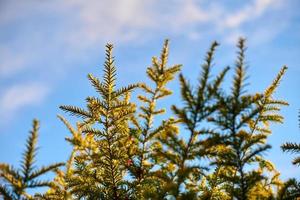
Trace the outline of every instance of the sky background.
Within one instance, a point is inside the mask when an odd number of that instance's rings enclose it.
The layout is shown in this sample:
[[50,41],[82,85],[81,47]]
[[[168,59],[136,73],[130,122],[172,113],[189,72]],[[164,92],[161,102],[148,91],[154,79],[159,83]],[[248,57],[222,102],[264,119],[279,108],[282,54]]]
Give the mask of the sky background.
[[[193,82],[198,76],[205,53],[212,41],[217,40],[221,45],[217,50],[214,69],[215,74],[227,65],[234,66],[236,51],[235,45],[239,36],[247,38],[247,56],[249,83],[248,91],[263,91],[271,82],[282,66],[286,64],[289,68],[275,96],[287,100],[291,105],[282,109],[285,120],[285,124],[272,126],[273,133],[269,138],[269,143],[274,147],[265,155],[275,163],[283,178],[299,177],[299,170],[291,164],[292,155],[281,153],[280,145],[287,141],[300,142],[297,117],[300,106],[299,78],[300,72],[300,0],[252,0],[246,1],[226,0],[222,1],[186,0],[92,0],[88,1],[80,0],[67,1],[57,0],[48,1],[32,0],[0,0],[0,162],[19,163],[33,118],[41,119],[41,125],[39,141],[38,164],[47,164],[59,161],[65,161],[69,155],[71,148],[63,138],[71,135],[55,115],[64,113],[58,109],[59,105],[71,105],[84,106],[85,97],[95,94],[86,77],[89,72],[101,78],[104,59],[104,46],[108,41],[114,44],[119,86],[145,81],[145,70],[151,63],[151,57],[159,54],[165,37],[170,39],[170,64],[183,64],[183,74]],[[165,100],[162,105],[179,102],[179,86],[177,81],[169,86],[175,91],[174,96]],[[229,87],[231,73],[224,84]],[[70,121],[75,122],[77,120],[64,114]]]

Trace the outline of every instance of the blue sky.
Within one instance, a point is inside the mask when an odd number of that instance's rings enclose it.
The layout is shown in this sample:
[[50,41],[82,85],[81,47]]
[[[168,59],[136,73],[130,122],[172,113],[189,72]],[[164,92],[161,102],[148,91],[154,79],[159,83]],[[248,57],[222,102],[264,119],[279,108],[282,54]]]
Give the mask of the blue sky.
[[[272,126],[273,132],[268,141],[273,147],[266,155],[275,163],[283,178],[299,176],[297,169],[291,163],[292,156],[282,153],[279,147],[284,141],[300,141],[297,118],[300,101],[299,85],[300,65],[300,14],[298,10],[300,2],[295,0],[261,0],[239,1],[232,0],[218,1],[174,0],[167,1],[155,0],[91,0],[87,2],[82,0],[64,1],[59,0],[47,1],[33,1],[1,0],[0,5],[0,145],[0,161],[15,164],[19,162],[26,138],[31,127],[31,119],[36,118],[41,120],[38,161],[37,165],[66,160],[71,148],[63,139],[70,134],[55,116],[62,113],[57,107],[62,104],[83,106],[85,97],[94,93],[86,77],[89,72],[100,77],[102,73],[102,64],[104,60],[104,45],[108,42],[114,43],[119,85],[144,81],[146,67],[150,64],[152,56],[159,54],[164,38],[170,38],[170,64],[183,63],[183,73],[192,80],[196,80],[205,53],[213,39],[221,43],[216,55],[215,72],[219,71],[225,66],[234,64],[236,39],[241,36],[246,37],[248,46],[247,57],[249,68],[249,91],[263,91],[273,79],[281,67],[285,64],[289,67],[276,96],[289,102],[291,106],[283,108],[285,124]],[[166,106],[170,102],[178,102],[178,83],[172,83],[170,87],[175,90],[174,96],[161,103]],[[74,118],[64,115],[73,122]]]

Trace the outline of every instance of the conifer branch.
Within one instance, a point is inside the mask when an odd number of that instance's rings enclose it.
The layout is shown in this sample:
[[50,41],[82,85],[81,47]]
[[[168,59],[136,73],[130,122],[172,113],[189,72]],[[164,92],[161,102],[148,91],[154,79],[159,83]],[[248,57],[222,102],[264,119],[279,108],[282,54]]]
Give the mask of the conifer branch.
[[[173,94],[168,85],[180,71],[181,65],[168,66],[169,41],[165,40],[160,55],[152,58],[151,66],[147,68],[146,74],[151,82],[151,87],[145,84],[132,84],[118,88],[116,87],[117,76],[112,44],[106,44],[103,74],[101,79],[89,74],[88,78],[95,90],[96,96],[88,96],[85,100],[85,108],[73,106],[60,106],[62,110],[79,119],[76,129],[62,116],[57,116],[65,125],[72,135],[65,139],[74,147],[63,171],[58,168],[64,163],[56,163],[39,168],[34,166],[38,133],[38,123],[35,119],[27,142],[20,170],[4,163],[0,163],[0,198],[15,200],[45,200],[98,199],[102,200],[155,199],[174,199],[178,200],[189,199],[195,200],[204,199],[244,200],[249,199],[294,199],[300,195],[300,184],[295,180],[281,182],[279,173],[271,162],[265,158],[264,153],[271,148],[267,141],[272,132],[269,123],[283,123],[283,117],[280,113],[281,107],[289,104],[273,97],[287,69],[284,65],[270,85],[263,93],[245,94],[246,79],[245,38],[238,41],[238,50],[230,92],[222,85],[230,67],[226,67],[212,77],[216,48],[220,45],[216,42],[212,43],[205,56],[196,85],[194,85],[180,72],[179,79],[182,105],[172,105],[171,110],[176,117],[157,121],[169,109],[158,106],[159,101]],[[283,152],[300,153],[300,145],[291,141],[282,145]],[[140,87],[144,93],[137,96],[141,104],[131,102],[131,92]],[[45,187],[50,188],[44,193],[32,195],[26,191],[30,188]],[[52,181],[39,180],[39,177],[51,171],[57,175]],[[300,166],[300,158],[297,154],[292,163]]]
[[235,75],[233,79],[232,93],[236,101],[237,101],[240,96],[243,92],[244,84],[245,78],[246,80],[245,69],[245,60],[244,62],[245,57],[245,53],[246,49],[245,44],[245,40],[244,38],[240,38],[237,46],[239,50],[238,52],[238,56],[236,62],[235,71]]
[[[204,129],[198,132],[197,128],[202,121],[207,117],[213,114],[218,107],[212,103],[215,97],[219,91],[219,87],[228,69],[224,69],[214,80],[208,80],[212,77],[210,76],[213,59],[213,55],[218,44],[215,41],[210,48],[205,59],[205,63],[202,65],[202,69],[196,91],[193,91],[191,86],[181,73],[179,78],[181,89],[181,95],[182,99],[185,104],[183,108],[179,108],[173,104],[172,109],[175,114],[176,114],[180,121],[187,129],[189,133],[187,141],[177,138],[176,132],[168,132],[165,137],[160,137],[160,142],[167,147],[173,151],[169,152],[168,150],[164,151],[160,150],[159,154],[169,162],[174,164],[176,167],[173,173],[174,175],[171,180],[174,181],[173,188],[170,192],[177,199],[183,198],[187,193],[195,195],[195,191],[191,190],[185,193],[180,191],[180,187],[186,187],[193,184],[196,187],[198,179],[192,179],[192,178],[196,168],[197,174],[201,174],[203,169],[201,166],[193,166],[186,163],[191,162],[196,162],[197,159],[207,156],[208,150],[202,147],[205,145],[197,140],[198,135],[209,135],[209,131],[205,132]],[[190,181],[196,181],[191,183]],[[198,190],[195,187],[194,190]]]
[[287,142],[288,143],[286,143],[281,147],[284,152],[299,153],[300,153],[300,144]]
[[37,148],[36,146],[37,142],[38,135],[39,123],[37,120],[33,120],[33,127],[26,142],[26,148],[23,154],[23,159],[21,162],[21,169],[15,169],[14,167],[4,163],[0,163],[0,180],[4,181],[4,185],[0,184],[0,197],[4,195],[4,199],[17,200],[26,199],[33,199],[31,195],[28,194],[26,190],[29,188],[45,187],[43,186],[51,187],[51,181],[45,181],[35,180],[39,177],[47,173],[48,172],[57,170],[59,167],[64,165],[64,163],[58,163],[43,167],[37,170],[36,170],[34,165]]
[[77,133],[76,132],[74,128],[72,126],[63,116],[59,115],[56,116],[64,123],[64,124],[67,128],[73,135]]
[[70,113],[72,115],[80,117],[84,119],[88,118],[92,118],[93,116],[87,111],[85,111],[85,110],[78,107],[72,106],[60,106],[60,109],[64,110],[66,112]]
[[[160,58],[152,57],[152,66],[148,67],[146,72],[150,80],[154,83],[154,87],[151,88],[145,84],[138,85],[145,91],[146,95],[139,95],[139,99],[144,105],[140,105],[140,110],[139,117],[143,119],[143,123],[136,124],[137,129],[139,129],[135,131],[140,134],[133,135],[138,142],[137,145],[137,156],[131,158],[133,163],[129,170],[131,174],[134,178],[133,187],[135,191],[138,191],[140,187],[145,184],[149,187],[152,187],[146,182],[153,181],[153,179],[149,179],[150,175],[149,171],[154,164],[150,163],[151,152],[149,148],[153,142],[157,135],[161,134],[164,129],[164,123],[160,126],[156,128],[153,127],[153,121],[155,116],[163,114],[165,111],[165,109],[157,109],[156,104],[157,100],[161,99],[172,94],[172,91],[166,88],[168,82],[174,79],[175,75],[179,72],[181,65],[176,65],[168,67],[167,64],[169,52],[169,45],[168,40],[165,40],[161,53]],[[141,192],[134,192],[135,198],[141,198]]]
[[33,120],[33,128],[31,132],[30,130],[30,136],[28,137],[26,145],[26,149],[23,155],[22,165],[21,166],[24,179],[24,182],[28,181],[30,175],[33,169],[33,165],[35,161],[35,157],[37,149],[37,147],[36,147],[38,135],[39,123],[37,120]]
[[54,171],[59,167],[64,165],[64,163],[54,163],[56,164],[52,164],[41,168],[32,172],[29,177],[30,180],[34,179],[48,172],[53,171]]
[[[227,191],[231,194],[232,198],[244,199],[252,192],[255,183],[262,184],[263,175],[252,170],[247,171],[244,166],[259,162],[254,158],[272,147],[266,143],[267,135],[271,132],[266,125],[270,122],[282,122],[283,117],[277,113],[282,105],[287,105],[282,101],[274,100],[271,98],[272,94],[279,85],[279,83],[286,69],[284,66],[273,82],[263,94],[244,95],[244,91],[246,75],[245,58],[245,52],[246,48],[244,39],[240,39],[237,46],[239,50],[235,68],[235,74],[233,78],[232,94],[228,95],[223,92],[217,95],[218,102],[220,106],[216,116],[209,118],[209,122],[214,123],[224,133],[223,136],[219,137],[221,146],[227,144],[226,150],[215,148],[218,155],[212,163],[220,167],[225,166],[226,173],[232,173],[234,180],[228,176],[224,176],[224,181],[230,183]],[[273,101],[275,103],[269,103]]]

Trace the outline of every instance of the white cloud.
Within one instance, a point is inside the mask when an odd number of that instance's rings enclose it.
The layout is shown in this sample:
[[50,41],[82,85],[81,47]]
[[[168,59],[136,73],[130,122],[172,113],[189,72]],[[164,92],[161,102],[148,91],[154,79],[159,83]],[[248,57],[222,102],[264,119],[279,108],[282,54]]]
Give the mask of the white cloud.
[[187,0],[185,1],[180,1],[177,3],[175,8],[168,13],[168,11],[166,15],[167,17],[165,20],[162,24],[166,24],[167,26],[169,23],[170,28],[174,28],[172,29],[177,32],[179,31],[183,31],[182,28],[183,28],[190,25],[197,25],[211,21],[212,17],[212,15],[216,13],[211,11],[213,10],[207,10],[209,9],[204,10],[203,7],[199,6],[194,0]]
[[[225,37],[230,37],[238,32],[247,33],[241,28],[246,23],[259,20],[267,11],[279,5],[282,0],[258,0],[248,1],[240,6],[230,8],[225,4],[213,2],[204,4],[202,1],[190,0],[181,1],[175,0],[167,2],[156,0],[117,0],[113,1],[109,0],[90,0],[89,3],[83,0],[63,1],[56,0],[44,2],[32,0],[25,3],[13,1],[9,1],[3,4],[0,14],[0,28],[6,28],[7,25],[12,24],[15,30],[12,34],[11,39],[13,41],[6,45],[12,48],[2,54],[10,54],[7,56],[1,56],[0,69],[0,74],[12,74],[21,71],[26,67],[32,66],[32,60],[24,59],[27,52],[37,52],[39,56],[47,56],[48,60],[53,54],[61,56],[69,54],[75,57],[77,53],[83,52],[87,49],[100,46],[109,41],[119,44],[133,42],[137,43],[144,40],[155,37],[160,34],[167,35],[181,35],[186,36],[192,40],[204,38],[205,34],[210,35],[222,35],[228,41],[232,40]],[[17,47],[18,51],[11,55],[11,54]]]
[[74,18],[76,29],[66,37],[68,43],[81,48],[101,42],[111,41],[119,43],[138,42],[147,39],[147,36],[154,37],[159,34],[164,33],[173,34],[180,33],[194,36],[196,35],[195,31],[191,29],[187,30],[186,28],[201,25],[210,22],[219,15],[219,6],[211,6],[208,10],[201,6],[194,0],[164,2],[157,0],[115,0],[117,1],[103,0],[102,1],[92,0],[88,4],[84,1],[79,0],[75,1],[67,1],[62,5],[72,14],[65,16]]
[[255,1],[245,6],[241,9],[235,13],[231,14],[228,15],[225,19],[223,24],[225,28],[237,28],[249,21],[255,20],[257,18],[264,14],[264,12],[273,7],[271,6],[276,4],[274,0],[255,0]]
[[[288,14],[287,11],[289,3],[282,0],[254,0],[240,7],[235,8],[236,11],[229,12],[228,10],[223,13],[221,18],[217,20],[217,28],[225,42],[231,45],[236,44],[237,38],[241,37],[245,37],[248,39],[252,46],[258,46],[264,44],[273,40],[289,25],[291,13],[294,13],[289,9]],[[278,17],[281,13],[285,13],[285,16]]]
[[[62,1],[58,0],[50,1],[37,1],[33,0],[24,2],[6,1],[0,9],[0,28],[5,31],[4,37],[0,39],[0,77],[9,78],[23,72],[34,74],[52,74],[51,78],[55,79],[57,73],[68,69],[62,68],[62,64],[52,63],[56,61],[62,63],[66,57],[70,60],[63,66],[73,66],[79,54],[93,48],[98,47],[109,41],[120,44],[135,43],[162,35],[176,35],[185,36],[192,40],[202,39],[206,36],[221,38],[221,40],[231,44],[236,42],[236,38],[240,36],[246,36],[260,42],[273,39],[285,26],[279,24],[270,28],[264,29],[264,25],[260,25],[264,15],[274,8],[280,8],[282,0],[253,0],[236,7],[230,8],[224,4],[215,2],[203,4],[203,1],[189,0],[182,1],[176,0],[167,2],[156,0],[100,0],[91,0],[88,4],[85,0]],[[35,89],[36,85],[28,85],[26,95],[23,91],[21,98],[13,98],[14,94],[18,92],[18,88],[25,90],[24,85],[10,86],[1,100],[1,108],[15,111],[22,107],[42,101],[47,94],[47,90],[41,86]],[[256,24],[250,30],[243,29],[248,23]],[[35,73],[46,69],[48,73]],[[265,23],[272,24],[274,19]],[[289,23],[283,20],[279,23]],[[44,62],[46,66],[40,64]]]
[[64,6],[69,13],[68,17],[72,17],[75,21],[74,27],[77,29],[68,33],[68,37],[66,37],[68,43],[76,47],[85,47],[109,41],[118,42],[118,43],[131,41],[139,37],[141,33],[147,29],[154,28],[159,24],[154,23],[156,18],[152,9],[151,9],[157,1],[124,0],[118,0],[114,1],[106,0],[101,1],[93,0],[88,3],[85,1],[78,0],[76,1],[65,1],[62,6]]
[[[0,28],[6,32],[8,40],[0,41],[1,46],[0,53],[0,76],[8,76],[36,67],[34,60],[41,59],[45,61],[62,60],[58,57],[71,57],[76,60],[76,55],[92,48],[101,46],[108,41],[120,44],[132,42],[136,43],[161,35],[181,35],[193,40],[204,38],[206,35],[215,36],[229,43],[233,42],[239,32],[251,36],[251,34],[262,32],[266,35],[276,35],[279,31],[274,27],[270,30],[261,30],[260,22],[265,13],[275,8],[280,8],[282,0],[259,0],[247,1],[238,6],[231,7],[219,2],[210,2],[205,5],[203,1],[189,0],[182,1],[174,0],[167,2],[156,0],[100,0],[90,0],[88,4],[85,0],[62,1],[58,0],[50,1],[34,1],[18,2],[13,0],[2,3],[0,15]],[[251,30],[244,30],[244,25],[251,22],[258,24]],[[257,33],[255,37],[259,39]],[[27,52],[31,52],[30,57]]]
[[236,44],[238,40],[240,37],[244,37],[246,35],[240,30],[235,30],[233,31],[232,31],[226,35],[225,39],[224,37],[224,41],[226,44],[230,44],[232,45]]
[[[231,43],[238,33],[242,33],[246,35],[251,35],[258,32],[262,32],[261,21],[265,14],[275,9],[281,8],[283,0],[258,0],[248,1],[240,6],[230,8],[224,4],[215,2],[204,5],[203,1],[190,0],[182,1],[174,0],[167,3],[156,0],[147,0],[143,1],[137,0],[119,0],[113,1],[105,0],[101,1],[93,0],[88,4],[80,0],[75,1],[69,1],[63,5],[68,10],[73,14],[74,9],[77,11],[75,15],[71,14],[75,21],[77,29],[70,34],[67,40],[72,46],[82,48],[108,41],[120,43],[137,42],[161,34],[167,33],[170,35],[184,35],[193,40],[201,38],[206,34],[215,35],[221,35],[227,43]],[[250,23],[255,23],[258,25],[252,30],[243,30],[244,26]],[[275,26],[271,31],[266,30],[263,32],[268,32],[273,38],[279,31],[274,32]],[[258,38],[261,42],[263,40]]]
[[48,86],[41,84],[43,83],[41,83],[35,82],[31,83],[15,85],[8,87],[0,96],[0,118],[3,119],[12,117],[13,115],[21,110],[25,107],[30,106],[35,104],[39,104],[45,99],[49,92],[49,90]]
[[6,48],[0,48],[0,77],[6,77],[12,75],[17,72],[22,70],[26,69],[28,61],[28,57],[23,53],[21,54],[17,54],[17,53],[12,51],[12,49]]

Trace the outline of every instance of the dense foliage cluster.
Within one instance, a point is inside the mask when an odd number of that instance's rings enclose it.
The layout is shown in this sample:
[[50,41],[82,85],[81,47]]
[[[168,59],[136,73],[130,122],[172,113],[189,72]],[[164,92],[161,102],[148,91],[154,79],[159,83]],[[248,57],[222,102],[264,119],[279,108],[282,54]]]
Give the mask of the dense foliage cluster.
[[[247,78],[245,56],[245,39],[240,39],[237,46],[238,50],[231,87],[226,89],[223,84],[230,67],[223,68],[217,75],[213,75],[215,50],[220,44],[213,42],[207,53],[195,86],[180,72],[181,65],[168,66],[169,43],[165,41],[160,57],[153,57],[151,66],[146,71],[149,81],[145,83],[138,83],[116,88],[116,69],[111,44],[106,44],[106,53],[103,78],[99,79],[89,73],[88,78],[95,89],[97,95],[86,97],[86,108],[74,106],[60,106],[60,108],[76,118],[78,122],[74,128],[63,116],[58,117],[66,126],[72,135],[65,139],[74,147],[63,169],[59,168],[64,164],[59,163],[36,169],[34,164],[36,149],[38,123],[35,119],[29,136],[20,169],[16,169],[8,164],[0,164],[0,196],[6,200],[39,199],[67,200],[71,199],[102,200],[141,200],[145,199],[162,200],[207,200],[224,200],[228,199],[247,200],[295,199],[300,196],[300,185],[294,178],[284,182],[280,180],[280,174],[272,163],[266,158],[264,153],[271,148],[267,140],[271,132],[270,123],[283,123],[283,118],[279,112],[282,106],[289,105],[285,101],[274,98],[274,94],[287,68],[283,67],[270,85],[262,92],[252,93],[246,92]],[[158,103],[166,97],[172,95],[172,91],[168,88],[168,83],[179,75],[182,104],[163,108]],[[300,144],[287,143],[282,146],[284,151],[300,153]],[[50,171],[54,171],[56,175],[53,181],[41,181],[35,179]],[[27,189],[44,186],[50,188],[44,193],[30,194]],[[132,92],[138,90],[137,99],[131,97]],[[299,166],[300,158],[296,157],[293,163]],[[171,110],[174,116],[166,115],[166,110]]]

